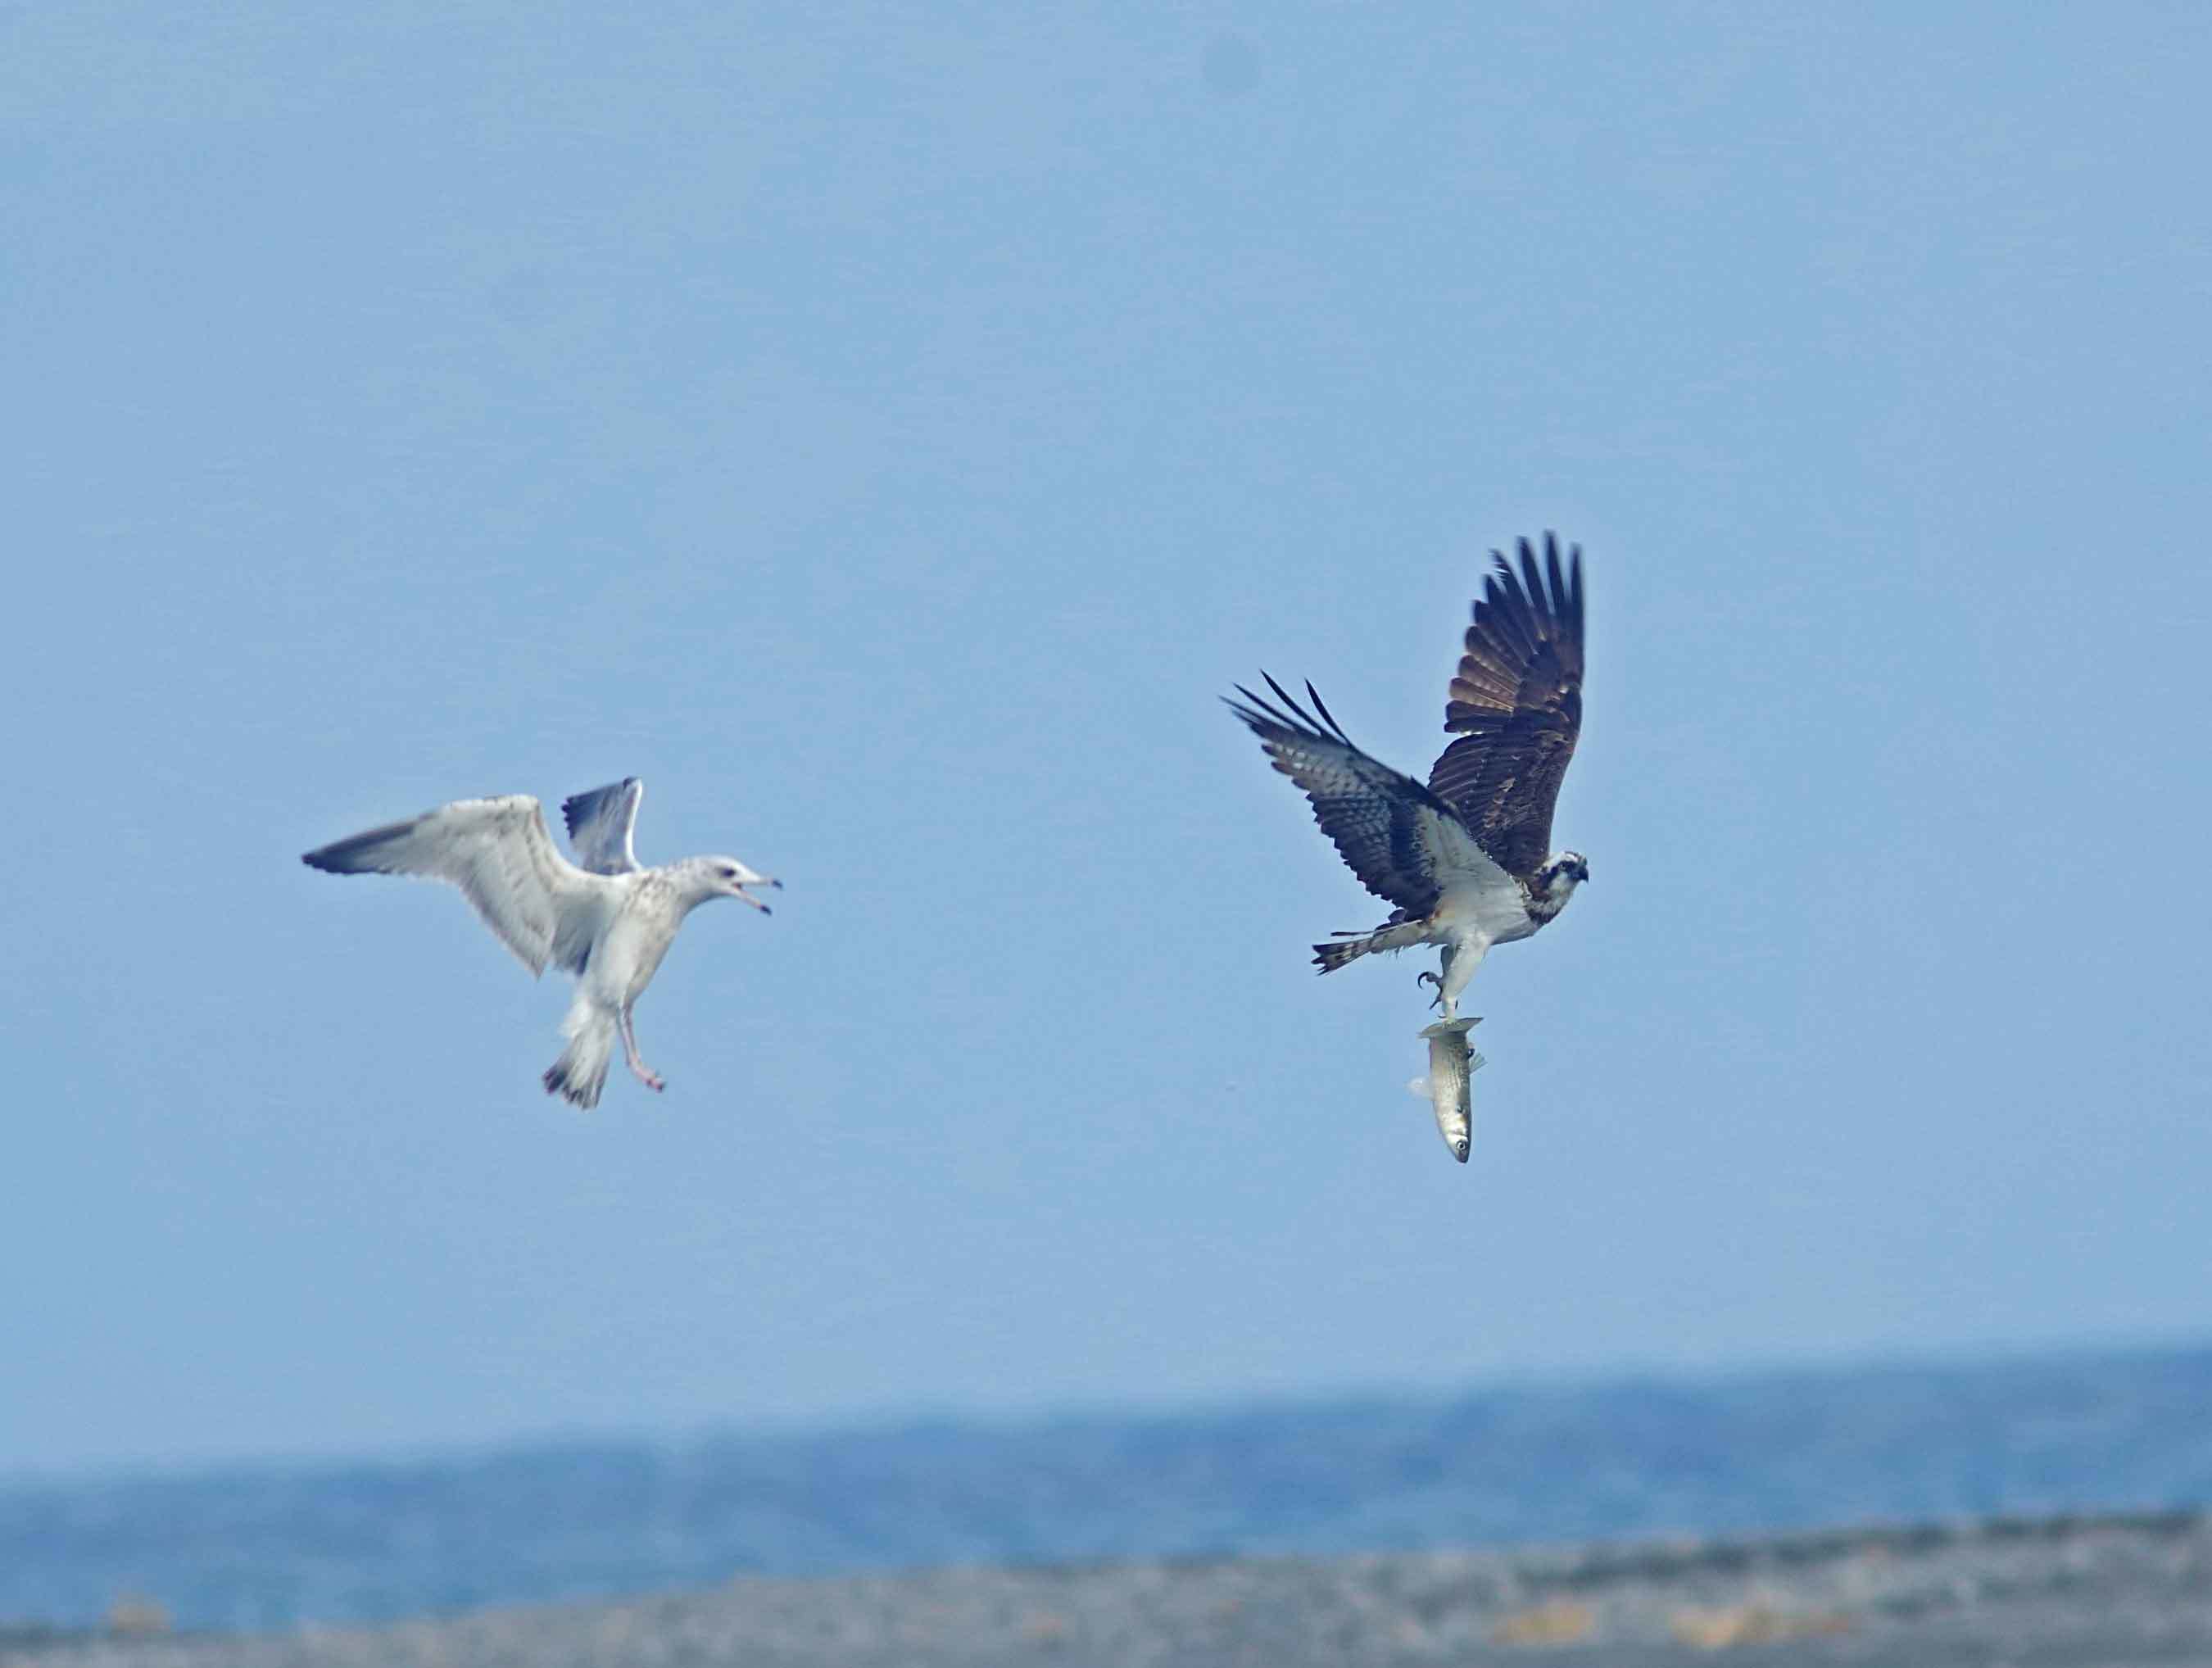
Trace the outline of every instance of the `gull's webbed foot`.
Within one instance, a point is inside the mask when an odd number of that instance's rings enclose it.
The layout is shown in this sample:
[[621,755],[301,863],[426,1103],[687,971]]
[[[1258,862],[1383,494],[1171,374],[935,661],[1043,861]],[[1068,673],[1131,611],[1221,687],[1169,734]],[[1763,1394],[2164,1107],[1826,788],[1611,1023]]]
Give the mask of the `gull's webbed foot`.
[[631,1068],[634,1074],[645,1087],[655,1092],[665,1091],[665,1081],[656,1072],[639,1062],[632,1064]]

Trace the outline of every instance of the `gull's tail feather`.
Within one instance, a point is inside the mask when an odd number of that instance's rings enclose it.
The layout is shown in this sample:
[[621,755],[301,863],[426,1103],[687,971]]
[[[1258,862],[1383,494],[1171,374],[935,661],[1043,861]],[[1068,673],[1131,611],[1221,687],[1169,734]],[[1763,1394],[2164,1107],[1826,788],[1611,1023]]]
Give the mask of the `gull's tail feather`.
[[618,1036],[614,1014],[593,1004],[580,1001],[573,1005],[562,1027],[568,1044],[554,1064],[543,1075],[547,1093],[558,1094],[580,1108],[590,1110],[598,1105]]

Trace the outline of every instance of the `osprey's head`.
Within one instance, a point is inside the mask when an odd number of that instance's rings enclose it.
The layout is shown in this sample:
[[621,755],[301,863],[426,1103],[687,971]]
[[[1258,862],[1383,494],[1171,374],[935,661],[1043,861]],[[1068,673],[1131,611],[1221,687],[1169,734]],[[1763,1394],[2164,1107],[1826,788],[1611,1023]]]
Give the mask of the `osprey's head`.
[[710,897],[726,896],[736,898],[766,914],[770,912],[769,906],[744,890],[747,886],[762,886],[781,889],[781,881],[757,873],[736,858],[726,856],[707,856],[689,860],[688,866],[693,872],[700,901]]
[[1565,850],[1550,858],[1536,873],[1533,890],[1537,898],[1549,904],[1553,912],[1563,907],[1577,886],[1589,879],[1587,860],[1578,852]]

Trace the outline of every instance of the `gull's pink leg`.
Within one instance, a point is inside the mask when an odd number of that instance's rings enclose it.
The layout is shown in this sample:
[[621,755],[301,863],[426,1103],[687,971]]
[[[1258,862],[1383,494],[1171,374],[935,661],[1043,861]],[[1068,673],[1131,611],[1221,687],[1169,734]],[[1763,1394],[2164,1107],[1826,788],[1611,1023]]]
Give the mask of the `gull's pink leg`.
[[658,1092],[665,1089],[665,1081],[642,1062],[635,1042],[630,1010],[626,1006],[618,1012],[618,1029],[628,1067],[647,1087]]

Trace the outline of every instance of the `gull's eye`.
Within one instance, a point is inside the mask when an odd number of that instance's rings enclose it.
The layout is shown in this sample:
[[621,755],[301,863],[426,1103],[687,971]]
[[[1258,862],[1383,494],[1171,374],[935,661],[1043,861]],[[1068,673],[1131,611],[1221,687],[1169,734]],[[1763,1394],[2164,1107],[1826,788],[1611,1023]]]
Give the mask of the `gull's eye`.
[[726,880],[734,880],[736,876],[736,872],[734,868],[726,867],[721,870],[721,877]]

